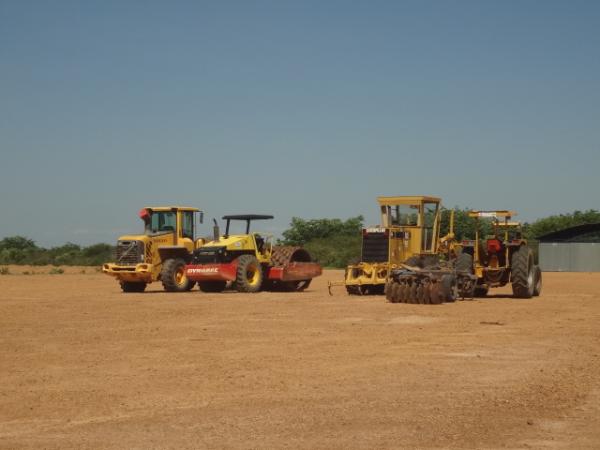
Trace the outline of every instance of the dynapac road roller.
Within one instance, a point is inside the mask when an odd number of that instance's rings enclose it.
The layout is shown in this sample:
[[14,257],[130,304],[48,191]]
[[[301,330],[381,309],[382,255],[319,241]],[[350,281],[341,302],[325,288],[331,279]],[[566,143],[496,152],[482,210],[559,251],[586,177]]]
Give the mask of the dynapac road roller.
[[199,209],[188,207],[166,206],[162,207],[145,207],[138,213],[144,224],[144,233],[139,235],[131,235],[121,236],[118,240],[116,248],[116,262],[104,264],[102,269],[105,274],[115,277],[119,282],[123,292],[143,292],[148,284],[157,281],[161,281],[165,290],[171,292],[181,292],[191,290],[195,283],[186,277],[184,268],[186,263],[191,261],[193,249],[200,247],[204,243],[204,239],[196,239],[197,229],[196,224],[202,223],[203,214]]
[[[185,269],[187,278],[198,283],[202,292],[222,292],[228,283],[235,289],[241,292],[256,292],[263,290],[303,291],[310,285],[312,278],[321,275],[322,269],[320,265],[312,261],[309,252],[299,247],[273,246],[273,235],[266,233],[250,232],[251,221],[273,219],[271,215],[248,214],[250,215],[228,215],[221,218],[226,221],[226,233],[221,236],[217,222],[215,221],[213,240],[194,250],[192,259]],[[233,221],[246,222],[245,234],[230,234],[230,227]]]

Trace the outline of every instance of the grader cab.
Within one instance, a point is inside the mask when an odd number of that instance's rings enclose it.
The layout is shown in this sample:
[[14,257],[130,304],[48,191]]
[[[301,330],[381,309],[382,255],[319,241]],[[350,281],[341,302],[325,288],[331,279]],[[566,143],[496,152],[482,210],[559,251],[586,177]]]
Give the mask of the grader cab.
[[186,277],[184,268],[186,263],[191,260],[193,250],[201,246],[205,240],[196,238],[197,232],[197,224],[202,223],[203,215],[202,211],[189,207],[165,206],[167,207],[146,207],[139,211],[139,216],[144,223],[144,233],[139,235],[129,235],[121,236],[117,241],[115,262],[104,264],[102,269],[105,274],[115,277],[119,282],[123,292],[143,292],[148,284],[157,281],[161,281],[165,291],[180,292],[191,290],[195,283]]

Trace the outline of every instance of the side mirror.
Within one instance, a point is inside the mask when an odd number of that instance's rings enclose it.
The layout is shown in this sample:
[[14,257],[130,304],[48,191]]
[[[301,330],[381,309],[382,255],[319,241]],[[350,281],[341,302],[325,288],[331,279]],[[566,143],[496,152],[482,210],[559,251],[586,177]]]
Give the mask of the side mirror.
[[203,222],[204,217],[204,213],[203,211],[199,211],[198,218],[199,225],[200,224],[204,223]]

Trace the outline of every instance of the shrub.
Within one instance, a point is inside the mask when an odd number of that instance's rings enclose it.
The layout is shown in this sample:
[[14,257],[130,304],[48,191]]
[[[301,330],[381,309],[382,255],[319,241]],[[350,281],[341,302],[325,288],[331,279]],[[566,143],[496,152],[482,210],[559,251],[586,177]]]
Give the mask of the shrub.
[[9,268],[5,266],[1,267],[0,268],[0,275],[6,275],[10,274]]
[[62,268],[58,267],[53,267],[49,272],[49,274],[55,275],[56,274],[63,274],[64,272],[64,270]]

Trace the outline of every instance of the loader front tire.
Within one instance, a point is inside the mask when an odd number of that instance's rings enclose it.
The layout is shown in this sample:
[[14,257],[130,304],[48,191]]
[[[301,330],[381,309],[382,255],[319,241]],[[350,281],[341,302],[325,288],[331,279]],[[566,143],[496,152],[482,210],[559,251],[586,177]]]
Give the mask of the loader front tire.
[[144,292],[145,289],[147,284],[144,282],[139,282],[121,281],[120,284],[121,288],[124,293],[139,293]]
[[196,283],[188,279],[185,273],[185,268],[186,262],[180,258],[175,258],[173,259],[168,259],[164,261],[161,273],[161,280],[165,291],[170,292],[183,292],[191,290]]

